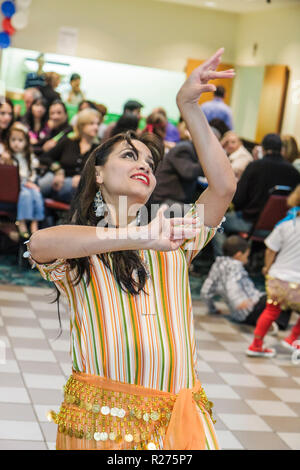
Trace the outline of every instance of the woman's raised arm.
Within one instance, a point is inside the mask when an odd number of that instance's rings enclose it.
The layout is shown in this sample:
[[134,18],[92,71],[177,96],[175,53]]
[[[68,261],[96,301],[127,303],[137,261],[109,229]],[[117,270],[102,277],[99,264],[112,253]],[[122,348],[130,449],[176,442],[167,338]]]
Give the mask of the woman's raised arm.
[[224,49],[222,48],[217,51],[211,58],[194,70],[182,86],[177,95],[177,104],[181,114],[190,132],[201,165],[208,182],[208,187],[201,195],[197,202],[199,204],[204,204],[204,221],[207,226],[217,226],[221,221],[232,199],[236,189],[236,180],[227,156],[216,137],[212,131],[198,103],[201,93],[214,91],[216,87],[208,82],[213,79],[222,78],[234,78],[234,73],[233,69],[220,72],[215,72],[218,66]]

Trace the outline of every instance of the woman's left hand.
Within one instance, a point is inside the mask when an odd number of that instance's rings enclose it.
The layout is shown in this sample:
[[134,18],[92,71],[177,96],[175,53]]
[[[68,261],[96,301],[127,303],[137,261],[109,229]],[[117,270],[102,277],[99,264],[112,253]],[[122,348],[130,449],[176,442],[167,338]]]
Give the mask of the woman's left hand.
[[25,183],[25,187],[29,188],[30,189],[35,189],[36,191],[40,191],[40,187],[34,183],[30,181],[28,181]]
[[224,49],[225,48],[221,48],[209,59],[195,69],[192,72],[180,89],[177,95],[177,103],[179,108],[187,104],[198,104],[199,99],[201,94],[205,92],[214,92],[217,86],[207,83],[211,80],[223,78],[225,79],[234,77],[235,75],[234,69],[230,69],[218,72],[216,70],[220,62]]

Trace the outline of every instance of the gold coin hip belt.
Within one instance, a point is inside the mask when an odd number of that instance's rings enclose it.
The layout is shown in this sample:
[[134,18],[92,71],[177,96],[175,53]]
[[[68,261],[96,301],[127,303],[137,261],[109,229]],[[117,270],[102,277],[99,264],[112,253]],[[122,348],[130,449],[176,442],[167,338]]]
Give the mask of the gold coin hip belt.
[[[145,396],[109,390],[90,384],[84,383],[71,376],[64,387],[64,400],[58,414],[51,410],[48,417],[58,425],[58,432],[70,438],[90,441],[89,447],[105,449],[120,449],[153,450],[162,448],[163,441],[170,420],[177,395],[173,394],[165,394],[168,396]],[[193,395],[194,400],[211,414],[212,403],[207,400],[204,390],[202,389]]]

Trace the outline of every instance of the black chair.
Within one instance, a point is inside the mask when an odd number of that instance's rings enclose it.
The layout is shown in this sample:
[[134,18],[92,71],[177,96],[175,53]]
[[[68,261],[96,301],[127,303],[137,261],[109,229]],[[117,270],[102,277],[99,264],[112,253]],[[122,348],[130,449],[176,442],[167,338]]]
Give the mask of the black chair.
[[292,188],[288,186],[277,185],[269,190],[269,197],[266,203],[253,226],[252,230],[248,233],[240,232],[239,235],[251,242],[251,250],[249,258],[249,269],[253,272],[260,271],[263,265],[263,259],[265,248],[264,241],[274,228],[277,223],[286,216],[288,210],[287,199],[292,189]]
[[1,224],[0,222],[1,245],[2,251],[7,250],[7,246],[13,246],[17,243],[18,263],[19,265],[23,252],[22,242],[19,238],[19,234],[16,225],[17,206],[20,189],[20,185],[19,170],[17,166],[9,165],[0,165],[0,216]]

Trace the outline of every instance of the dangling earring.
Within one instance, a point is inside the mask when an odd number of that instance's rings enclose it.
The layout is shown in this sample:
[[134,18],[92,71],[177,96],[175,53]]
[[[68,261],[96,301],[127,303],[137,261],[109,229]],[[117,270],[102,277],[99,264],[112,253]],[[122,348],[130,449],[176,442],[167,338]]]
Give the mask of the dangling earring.
[[104,216],[105,211],[104,210],[104,203],[100,189],[99,190],[96,194],[95,198],[94,199],[94,205],[95,215],[98,217]]

